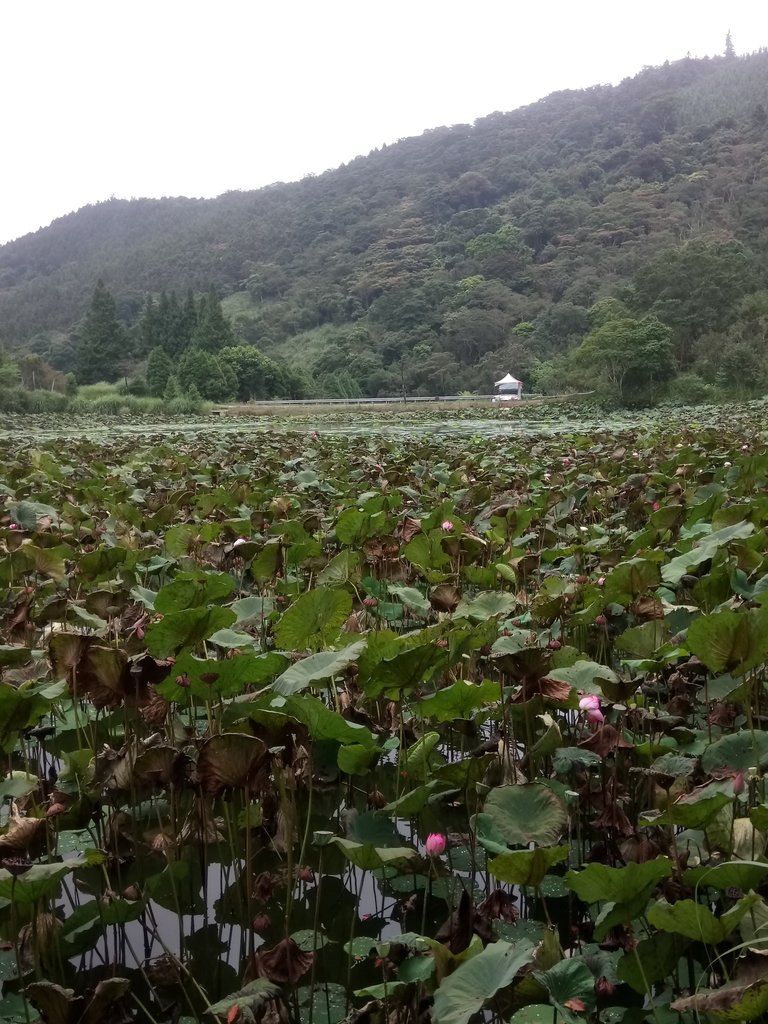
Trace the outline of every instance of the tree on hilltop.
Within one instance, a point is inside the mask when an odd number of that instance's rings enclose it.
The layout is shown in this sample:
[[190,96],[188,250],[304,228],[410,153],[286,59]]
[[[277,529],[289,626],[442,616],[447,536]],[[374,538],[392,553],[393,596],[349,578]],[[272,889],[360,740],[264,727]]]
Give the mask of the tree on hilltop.
[[117,317],[115,299],[100,278],[81,326],[76,356],[76,372],[78,383],[88,384],[103,380],[113,382],[121,375],[126,345],[126,334]]

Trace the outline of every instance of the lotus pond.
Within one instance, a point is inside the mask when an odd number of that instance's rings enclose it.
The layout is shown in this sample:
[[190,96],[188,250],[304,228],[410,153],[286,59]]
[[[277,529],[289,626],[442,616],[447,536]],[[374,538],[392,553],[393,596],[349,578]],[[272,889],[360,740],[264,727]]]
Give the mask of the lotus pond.
[[407,423],[392,413],[380,431],[332,422],[281,429],[272,422],[8,432],[0,464],[0,1021],[317,1024],[560,1024],[759,1020],[768,1010],[768,693],[768,462],[765,405],[687,416],[561,421]]

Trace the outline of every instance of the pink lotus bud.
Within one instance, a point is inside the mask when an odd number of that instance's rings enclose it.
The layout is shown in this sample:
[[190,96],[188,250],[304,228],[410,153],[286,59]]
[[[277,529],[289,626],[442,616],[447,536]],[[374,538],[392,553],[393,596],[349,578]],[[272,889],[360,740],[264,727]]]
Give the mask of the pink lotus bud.
[[363,599],[363,605],[366,607],[376,607],[378,603],[377,598],[370,596]]
[[446,837],[438,833],[431,833],[426,840],[425,847],[427,855],[431,857],[438,857],[443,853],[446,847]]
[[599,696],[592,694],[587,694],[580,698],[579,705],[580,710],[586,714],[586,717],[589,722],[598,723],[604,721],[604,716],[600,708],[600,700]]
[[446,531],[450,531],[454,529],[454,523],[449,520],[444,520],[441,525],[442,530]]
[[551,479],[551,474],[549,473],[544,473],[542,478],[545,482],[549,482]]
[[236,548],[248,542],[246,538],[240,535],[233,543],[232,548]]
[[656,501],[654,502],[653,503],[652,508],[654,512],[658,511],[661,507],[660,502]]
[[18,527],[16,523],[12,523],[10,524],[9,525],[9,529],[14,530],[18,529]]
[[743,770],[737,772],[733,779],[733,786],[734,794],[738,795],[744,791],[745,785],[745,774]]
[[597,581],[597,585],[602,588],[605,584],[605,576],[600,576]]

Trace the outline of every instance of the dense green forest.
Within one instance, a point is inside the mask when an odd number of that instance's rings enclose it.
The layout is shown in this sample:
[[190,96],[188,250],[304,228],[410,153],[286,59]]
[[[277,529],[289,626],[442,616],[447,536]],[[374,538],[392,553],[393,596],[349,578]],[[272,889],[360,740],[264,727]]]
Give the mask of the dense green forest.
[[281,395],[349,395],[487,393],[495,379],[510,369],[529,389],[556,392],[592,385],[625,404],[667,394],[687,399],[768,391],[768,49],[749,55],[682,60],[644,71],[618,85],[557,93],[529,106],[402,140],[322,175],[214,199],[109,200],[63,217],[49,227],[0,248],[0,341],[9,355],[38,359],[48,375],[73,373],[80,383],[122,377],[152,393],[196,390],[215,400]]

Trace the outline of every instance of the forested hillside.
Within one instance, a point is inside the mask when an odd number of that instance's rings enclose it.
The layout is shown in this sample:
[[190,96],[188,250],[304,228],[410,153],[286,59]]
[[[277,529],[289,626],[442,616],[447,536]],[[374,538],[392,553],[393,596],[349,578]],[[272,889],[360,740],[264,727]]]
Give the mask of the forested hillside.
[[83,323],[101,278],[124,330],[121,372],[142,377],[150,351],[169,347],[146,327],[155,305],[192,302],[187,343],[194,347],[195,303],[220,301],[232,325],[207,351],[247,344],[283,367],[293,389],[313,394],[453,393],[467,388],[487,393],[494,379],[510,369],[530,387],[554,390],[597,380],[623,402],[649,397],[670,384],[681,395],[768,389],[768,49],[749,56],[688,59],[644,71],[619,85],[556,93],[528,107],[404,139],[317,177],[212,199],[115,200],[82,209],[0,249],[0,332],[6,351],[36,353],[57,370],[74,371],[83,363]]

